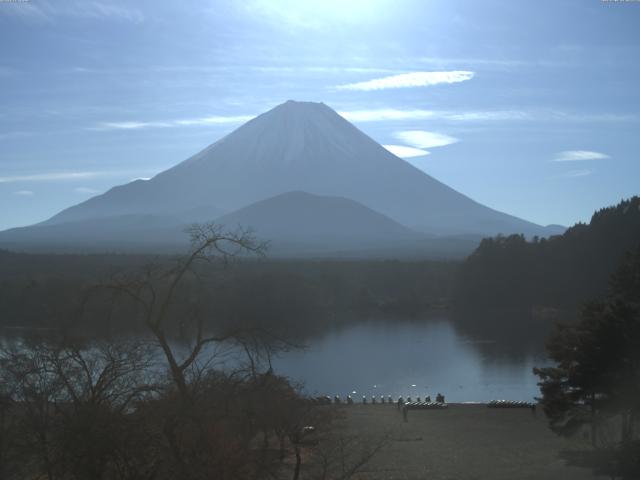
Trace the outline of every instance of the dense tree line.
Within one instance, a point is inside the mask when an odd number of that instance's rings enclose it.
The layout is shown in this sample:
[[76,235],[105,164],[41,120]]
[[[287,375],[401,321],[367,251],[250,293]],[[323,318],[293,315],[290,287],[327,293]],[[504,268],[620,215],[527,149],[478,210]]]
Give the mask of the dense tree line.
[[[265,259],[236,259],[232,268],[222,262],[198,266],[207,285],[203,308],[209,309],[216,322],[232,323],[260,322],[265,325],[293,329],[302,335],[311,334],[328,323],[346,322],[355,317],[420,315],[446,307],[451,294],[452,281],[458,264],[453,262],[421,261],[271,260]],[[52,328],[68,321],[70,311],[78,308],[85,292],[96,284],[103,283],[128,271],[136,271],[149,265],[172,265],[177,258],[169,256],[103,255],[46,255],[0,252],[0,325],[7,327]],[[94,302],[94,314],[85,318],[85,327],[96,332],[110,333],[132,328],[127,312],[120,306],[117,313]],[[193,288],[193,295],[200,287],[185,284],[184,289]],[[103,295],[104,304],[111,305],[108,296]]]
[[455,281],[454,300],[456,310],[473,312],[511,309],[544,314],[547,310],[558,309],[573,312],[581,303],[606,292],[609,277],[618,266],[626,253],[640,245],[640,197],[633,197],[614,206],[599,210],[593,215],[589,224],[577,224],[558,236],[528,240],[522,235],[501,236],[484,239],[476,250],[462,264]]

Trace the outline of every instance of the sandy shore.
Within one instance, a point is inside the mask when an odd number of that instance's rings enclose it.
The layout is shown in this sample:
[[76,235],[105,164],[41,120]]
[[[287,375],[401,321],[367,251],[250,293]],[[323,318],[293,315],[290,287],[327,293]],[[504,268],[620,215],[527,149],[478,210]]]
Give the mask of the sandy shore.
[[432,411],[410,411],[407,423],[403,422],[402,414],[392,405],[357,405],[340,407],[345,413],[344,426],[348,432],[370,438],[388,434],[389,440],[385,447],[366,467],[366,471],[357,478],[366,479],[435,479],[458,480],[505,479],[566,480],[595,478],[590,470],[566,465],[565,461],[559,455],[561,451],[585,447],[581,442],[568,440],[558,437],[548,429],[544,415],[539,409],[535,414],[529,409],[491,409],[483,405],[468,405],[452,404],[448,409]]

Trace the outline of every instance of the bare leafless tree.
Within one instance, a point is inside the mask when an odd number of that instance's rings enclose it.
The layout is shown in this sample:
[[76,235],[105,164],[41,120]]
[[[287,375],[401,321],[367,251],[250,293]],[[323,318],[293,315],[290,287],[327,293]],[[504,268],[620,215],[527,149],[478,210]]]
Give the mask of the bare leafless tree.
[[[187,401],[190,397],[187,374],[190,368],[195,366],[201,353],[209,345],[246,337],[247,332],[237,329],[232,329],[217,335],[207,334],[205,330],[205,318],[198,312],[188,312],[184,308],[176,324],[170,325],[171,311],[178,299],[179,291],[183,284],[191,280],[199,281],[201,273],[198,264],[220,262],[225,265],[243,255],[264,255],[267,244],[256,239],[250,230],[239,229],[234,231],[229,231],[214,223],[207,224],[195,224],[188,229],[191,239],[191,249],[189,254],[169,266],[151,265],[137,272],[118,276],[102,287],[129,298],[138,308],[140,321],[153,335],[164,355],[172,378],[182,398]],[[178,355],[169,338],[169,334],[177,326],[183,331],[190,326],[190,340],[186,354]]]
[[21,342],[3,350],[0,354],[2,383],[10,404],[8,414],[13,418],[15,425],[8,443],[14,451],[23,453],[24,463],[21,472],[14,472],[14,478],[27,477],[43,472],[49,480],[74,476],[101,479],[115,459],[120,456],[128,434],[129,415],[136,404],[150,394],[155,387],[149,378],[149,355],[146,346],[137,342],[121,341],[117,343],[93,342],[82,344],[67,343],[64,339],[57,338],[32,342]]

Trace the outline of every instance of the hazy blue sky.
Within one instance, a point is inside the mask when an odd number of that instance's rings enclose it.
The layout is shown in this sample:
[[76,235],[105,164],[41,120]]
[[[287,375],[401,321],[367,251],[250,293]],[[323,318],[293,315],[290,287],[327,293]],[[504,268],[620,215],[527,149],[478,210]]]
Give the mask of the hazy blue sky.
[[184,1],[35,0],[14,3],[0,2],[0,229],[43,220],[61,209],[131,179],[151,176],[191,155],[254,116],[288,99],[322,101],[337,110],[376,140],[404,154],[431,153],[406,159],[431,175],[484,204],[542,224],[587,221],[593,210],[640,192],[640,2],[603,2],[599,0],[422,0],[414,1],[304,0]]

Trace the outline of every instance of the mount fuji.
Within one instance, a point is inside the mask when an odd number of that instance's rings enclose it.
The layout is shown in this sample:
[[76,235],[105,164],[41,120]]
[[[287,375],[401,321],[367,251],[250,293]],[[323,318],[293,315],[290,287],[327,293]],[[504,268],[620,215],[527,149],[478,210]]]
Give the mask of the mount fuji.
[[[436,236],[480,236],[516,233],[545,236],[559,232],[483,206],[395,156],[323,103],[288,101],[249,121],[188,159],[146,181],[138,180],[122,185],[62,211],[48,220],[34,226],[0,232],[0,245],[39,245],[43,248],[51,241],[87,247],[99,247],[101,237],[110,245],[127,244],[133,239],[143,247],[146,237],[150,246],[166,238],[170,244],[178,240],[180,228],[191,222],[218,219],[222,223],[241,223],[272,240],[289,239],[294,230],[297,244],[335,245],[348,237],[352,248],[364,239],[368,245],[375,239],[386,247]],[[95,234],[98,223],[103,235]]]

